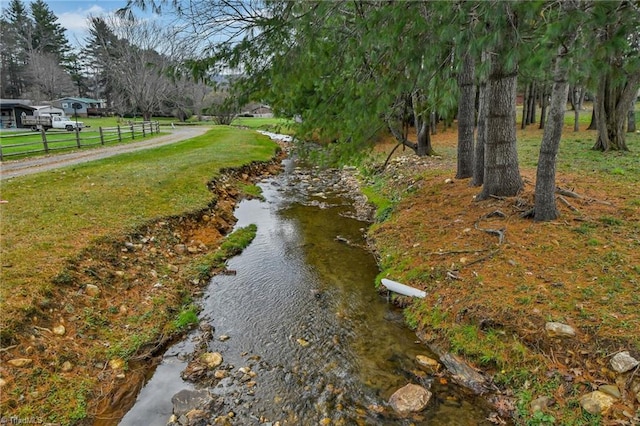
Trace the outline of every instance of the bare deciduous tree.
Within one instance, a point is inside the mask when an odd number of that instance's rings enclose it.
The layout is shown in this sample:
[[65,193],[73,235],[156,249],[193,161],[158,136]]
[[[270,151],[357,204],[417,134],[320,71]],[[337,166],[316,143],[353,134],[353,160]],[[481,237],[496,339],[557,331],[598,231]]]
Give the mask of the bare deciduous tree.
[[49,100],[55,99],[74,92],[75,87],[71,76],[63,69],[55,55],[46,53],[32,52],[29,57],[29,63],[27,67],[27,75],[29,76],[30,86],[29,96],[36,101]]
[[[110,40],[111,45],[103,46],[106,53],[100,57],[101,66],[114,93],[111,106],[119,112],[127,111],[141,114],[145,120],[150,120],[152,115],[166,109],[170,110],[176,106],[176,100],[184,96],[184,84],[177,84],[185,78],[174,72],[177,64],[192,53],[185,47],[190,45],[180,38],[178,32],[170,27],[162,27],[157,22],[134,19],[123,19],[112,16],[102,19],[117,39],[117,44]],[[95,20],[91,23],[96,25]]]

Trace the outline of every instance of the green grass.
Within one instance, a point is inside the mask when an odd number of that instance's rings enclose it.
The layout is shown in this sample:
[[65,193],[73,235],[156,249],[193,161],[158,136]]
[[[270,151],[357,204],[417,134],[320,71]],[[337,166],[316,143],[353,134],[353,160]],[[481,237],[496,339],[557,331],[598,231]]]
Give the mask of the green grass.
[[[10,409],[3,398],[2,414],[46,418],[61,424],[74,424],[92,415],[89,411],[90,403],[105,386],[89,373],[83,373],[80,366],[98,361],[105,362],[115,357],[128,361],[132,355],[156,346],[163,336],[185,330],[198,321],[197,312],[182,282],[166,276],[163,261],[156,268],[165,287],[140,302],[133,296],[125,311],[102,296],[85,299],[74,297],[75,290],[67,290],[65,286],[82,284],[65,275],[66,268],[73,270],[75,258],[85,252],[99,264],[108,264],[121,254],[111,252],[112,242],[121,242],[126,236],[155,222],[187,215],[208,208],[214,199],[206,184],[224,168],[238,167],[251,162],[271,160],[278,146],[267,137],[250,130],[219,126],[204,135],[187,141],[42,173],[2,181],[2,199],[9,203],[0,205],[3,265],[0,286],[2,295],[3,345],[15,338],[29,339],[19,331],[35,316],[46,316],[46,306],[61,303],[61,312],[75,315],[74,329],[83,346],[70,348],[68,353],[59,348],[54,360],[41,358],[42,363],[28,371],[8,372],[14,390],[8,397],[13,404]],[[257,228],[253,225],[232,233],[215,253],[193,258],[192,263],[208,261],[184,270],[196,279],[200,272],[222,265],[231,256],[240,252],[254,237]],[[58,383],[55,364],[66,357],[71,358],[77,373]],[[85,280],[94,282],[108,291],[113,291],[111,279],[88,275]],[[123,278],[123,289],[136,284],[136,279]],[[185,275],[185,282],[191,282],[189,275]],[[158,239],[166,238],[159,232]],[[53,297],[52,289],[58,290]]]
[[[0,132],[0,147],[5,160],[10,160],[55,153],[67,152],[78,149],[78,143],[75,132],[68,132],[64,130],[53,129],[46,131],[47,143],[49,152],[46,152],[40,132],[34,132],[27,129],[17,132]],[[85,128],[79,133],[80,143],[83,148],[101,146],[100,128],[105,129],[105,145],[134,142],[143,139],[141,132],[136,130],[133,137],[129,129],[130,123],[140,123],[142,119],[110,117],[83,117],[78,120],[84,122]],[[233,126],[242,127],[257,130],[265,130],[278,133],[293,134],[292,123],[288,120],[276,118],[238,117],[233,121]],[[155,118],[151,120],[160,124],[160,133],[154,136],[166,134],[162,129],[167,129],[172,125],[193,124],[214,125],[211,121],[190,120],[184,124],[171,117]],[[121,128],[121,134],[119,138],[114,128],[118,126]],[[149,138],[148,133],[144,138]]]
[[174,144],[38,174],[2,181],[2,199],[9,201],[2,205],[2,254],[4,264],[12,264],[13,268],[3,268],[2,291],[22,292],[29,283],[40,283],[53,275],[52,270],[59,269],[63,259],[75,253],[93,239],[102,235],[117,235],[154,218],[178,215],[205,208],[212,198],[205,184],[217,175],[221,168],[238,166],[253,161],[265,161],[273,156],[276,146],[270,139],[254,132],[227,127],[217,127],[200,137]]
[[251,129],[271,131],[278,133],[291,134],[293,129],[293,123],[289,120],[278,118],[245,117],[237,117],[232,121],[232,126],[246,127]]
[[[604,153],[592,149],[597,139],[597,130],[586,130],[591,120],[591,107],[587,104],[587,109],[580,112],[580,131],[574,133],[573,128],[574,118],[573,111],[567,110],[565,116],[565,124],[559,149],[556,169],[560,172],[574,172],[580,170],[595,173],[603,173],[613,179],[632,182],[636,180],[636,176],[640,175],[640,133],[626,133],[626,142],[630,152],[610,152]],[[537,166],[538,159],[543,130],[539,129],[539,116],[538,122],[528,126],[523,130],[518,122],[517,127],[518,153],[520,165],[524,167],[533,167]],[[636,109],[636,125],[640,127],[640,110]],[[521,109],[516,117],[521,118]],[[450,155],[456,155],[452,151]]]
[[188,305],[179,313],[177,317],[174,321],[172,325],[176,331],[186,330],[192,326],[198,323],[198,307],[193,305]]
[[254,223],[250,225],[236,230],[225,238],[225,240],[215,252],[206,254],[199,259],[190,266],[189,275],[193,276],[201,280],[206,280],[210,278],[213,270],[219,270],[225,268],[225,262],[230,258],[242,252],[254,239],[257,231],[257,227]]
[[[91,123],[90,127],[82,129],[76,136],[76,132],[69,132],[65,130],[51,129],[46,132],[46,146],[40,132],[22,128],[20,132],[0,132],[0,147],[4,160],[10,160],[55,153],[68,152],[73,150],[90,148],[105,145],[110,145],[134,142],[166,133],[150,133],[149,126],[145,127],[144,134],[140,123],[133,127],[133,132],[127,121],[118,122],[113,118],[101,118],[97,119],[89,119],[88,123],[82,120],[86,124]],[[103,128],[102,139],[99,128]],[[116,126],[120,126],[120,133],[118,133]]]

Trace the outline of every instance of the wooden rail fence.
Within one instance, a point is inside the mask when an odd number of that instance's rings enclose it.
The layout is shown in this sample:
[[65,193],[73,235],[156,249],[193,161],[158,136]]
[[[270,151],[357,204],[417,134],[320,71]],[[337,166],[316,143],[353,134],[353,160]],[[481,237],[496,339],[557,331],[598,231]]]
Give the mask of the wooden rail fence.
[[32,131],[24,133],[20,132],[0,132],[0,161],[13,156],[22,156],[39,153],[48,153],[59,150],[66,150],[126,141],[144,137],[152,134],[159,133],[159,122],[148,122],[134,122],[127,125],[111,127],[100,127],[97,132],[76,130],[72,132],[62,131],[49,131],[41,130],[37,133]]

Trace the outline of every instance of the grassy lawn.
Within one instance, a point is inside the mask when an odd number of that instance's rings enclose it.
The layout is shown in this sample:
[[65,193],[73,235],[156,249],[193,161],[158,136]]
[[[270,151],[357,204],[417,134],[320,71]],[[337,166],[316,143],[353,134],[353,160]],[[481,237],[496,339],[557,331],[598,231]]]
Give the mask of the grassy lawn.
[[[97,384],[92,365],[116,358],[126,362],[144,345],[171,331],[170,325],[179,315],[180,306],[188,302],[188,293],[172,275],[180,257],[158,243],[163,239],[175,245],[188,230],[168,232],[168,223],[183,224],[178,218],[195,214],[211,205],[213,196],[206,186],[223,168],[236,167],[255,161],[267,161],[274,156],[276,145],[268,138],[252,131],[226,127],[215,127],[203,136],[178,143],[42,173],[3,181],[1,197],[9,203],[0,205],[2,242],[2,347],[17,345],[14,350],[2,353],[3,361],[13,358],[33,358],[33,366],[2,369],[2,415],[36,416],[64,424],[95,415],[96,401],[90,401]],[[137,258],[135,253],[122,254],[124,241],[139,233],[159,234],[144,240],[148,249]],[[204,234],[185,241],[196,249],[210,243],[215,251],[220,233],[211,229],[215,235]],[[92,279],[102,290],[101,297],[80,296]],[[147,279],[165,284],[153,296],[140,284]],[[67,332],[58,338],[49,331],[62,322]],[[75,366],[69,373],[61,370],[66,360]],[[147,263],[154,274],[142,274]],[[114,275],[113,269],[122,270]]]
[[290,134],[292,130],[291,121],[285,119],[277,118],[246,117],[245,117],[236,117],[231,124],[234,126],[251,128],[252,129],[269,131],[277,133]]
[[[87,127],[83,128],[79,133],[56,129],[51,129],[46,132],[46,147],[42,137],[41,132],[24,129],[20,131],[0,132],[0,143],[4,160],[11,160],[53,153],[68,152],[73,150],[80,149],[78,145],[83,149],[100,146],[122,143],[129,143],[157,136],[165,133],[152,133],[150,126],[145,126],[144,133],[140,122],[136,122],[133,130],[128,121],[121,120],[111,118],[85,118],[81,120]],[[120,126],[120,133],[118,133],[116,126]],[[101,138],[100,128],[104,129]],[[157,129],[153,126],[153,132]]]
[[[140,128],[136,126],[133,136],[130,127],[132,123],[139,125],[141,123],[140,119],[130,119],[114,117],[84,117],[79,119],[86,127],[79,133],[80,143],[83,149],[102,146],[99,128],[104,128],[104,135],[105,145],[134,142],[166,134],[166,130],[170,129],[172,125],[200,125],[213,126],[213,121],[197,121],[195,118],[184,123],[179,123],[176,119],[169,117],[155,117],[151,120],[159,123],[161,133],[149,134],[148,129],[144,137]],[[0,144],[5,161],[41,155],[47,155],[40,132],[34,132],[24,128],[24,131],[16,132],[0,132]],[[232,126],[290,134],[292,130],[290,121],[278,118],[238,117],[233,121]],[[46,134],[49,153],[56,153],[67,152],[79,149],[75,132],[68,132],[63,130],[51,129]],[[120,136],[115,128],[120,125]]]

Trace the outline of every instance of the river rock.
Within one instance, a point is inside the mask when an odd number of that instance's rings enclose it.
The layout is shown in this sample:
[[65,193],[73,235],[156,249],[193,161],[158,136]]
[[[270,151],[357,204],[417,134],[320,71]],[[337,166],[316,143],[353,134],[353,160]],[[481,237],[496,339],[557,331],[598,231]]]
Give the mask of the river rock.
[[630,356],[629,351],[624,351],[617,354],[611,359],[610,363],[613,370],[619,373],[624,373],[634,368],[640,364],[640,362],[634,358]]
[[194,410],[202,410],[209,406],[213,400],[207,389],[193,390],[184,389],[174,395],[171,399],[173,406],[173,414],[179,418],[186,415]]
[[614,404],[615,398],[603,392],[599,391],[595,391],[590,393],[589,393],[582,396],[579,401],[583,409],[593,415],[602,414],[606,413],[609,408]]
[[52,331],[53,333],[53,334],[61,336],[65,334],[66,332],[66,328],[63,326],[65,325],[60,325],[53,327]]
[[97,296],[100,294],[100,290],[98,286],[91,284],[87,284],[85,287],[85,291],[87,295],[92,297]]
[[611,396],[617,399],[620,399],[622,395],[618,387],[619,386],[611,385],[601,385],[603,386],[599,386],[598,390]]
[[419,366],[424,369],[430,374],[434,374],[438,372],[441,366],[441,364],[436,360],[426,356],[422,355],[416,355],[416,361]]
[[223,359],[221,354],[217,352],[209,352],[202,354],[200,359],[208,368],[212,369],[217,367],[222,363]]
[[544,325],[548,336],[553,337],[575,337],[575,329],[572,327],[566,324],[555,322],[548,322]]
[[6,362],[10,365],[16,367],[26,367],[30,366],[33,362],[33,360],[32,359],[24,358],[15,358],[17,359],[12,359]]
[[204,426],[208,424],[208,416],[206,411],[198,409],[195,409],[188,412],[185,416],[187,420],[187,425],[198,425],[202,424]]
[[399,389],[390,397],[389,402],[391,406],[398,414],[403,415],[422,411],[428,404],[432,396],[431,392],[421,386],[413,384],[407,384],[407,385]]
[[109,367],[113,370],[121,370],[123,369],[125,365],[125,361],[123,359],[117,358],[113,358],[115,359],[111,359],[108,363]]

